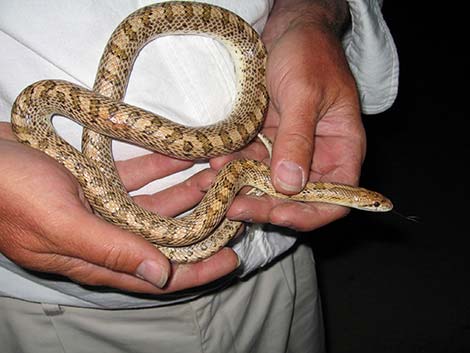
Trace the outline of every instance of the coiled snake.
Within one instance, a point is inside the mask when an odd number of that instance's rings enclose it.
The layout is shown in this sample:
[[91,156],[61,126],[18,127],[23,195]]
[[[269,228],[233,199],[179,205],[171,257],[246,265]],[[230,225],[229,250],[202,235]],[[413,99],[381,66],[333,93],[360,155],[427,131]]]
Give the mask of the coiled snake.
[[[170,260],[177,262],[193,262],[208,257],[226,244],[237,231],[242,223],[227,220],[224,216],[232,200],[241,187],[249,185],[275,197],[287,198],[287,196],[277,193],[271,185],[269,168],[260,162],[249,160],[233,161],[221,169],[213,186],[190,215],[180,218],[165,218],[141,208],[134,203],[121,183],[115,168],[111,148],[111,138],[129,141],[152,150],[185,159],[201,159],[226,154],[243,147],[256,136],[262,125],[268,101],[265,80],[266,51],[257,33],[237,15],[218,7],[192,2],[165,2],[140,9],[128,16],[114,31],[104,51],[92,91],[68,82],[53,80],[39,81],[24,89],[12,107],[12,127],[19,141],[41,150],[65,166],[79,181],[92,208],[105,219],[127,230],[140,235],[157,246]],[[225,44],[233,59],[238,82],[238,92],[229,116],[222,122],[198,128],[182,126],[159,116],[122,102],[133,63],[141,48],[157,37],[172,34],[196,34],[208,36]],[[391,202],[380,194],[362,188],[330,183],[309,183],[301,193],[288,197],[293,200],[325,202],[374,211],[388,211],[391,207]],[[83,134],[82,152],[78,151],[56,134],[51,121],[54,114],[64,115],[86,127]]]

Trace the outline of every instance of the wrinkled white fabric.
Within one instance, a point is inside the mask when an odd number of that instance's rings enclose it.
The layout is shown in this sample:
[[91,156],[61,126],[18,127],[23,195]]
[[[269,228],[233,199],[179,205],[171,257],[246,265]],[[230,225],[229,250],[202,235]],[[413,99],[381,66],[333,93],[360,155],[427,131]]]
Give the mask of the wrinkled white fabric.
[[393,103],[397,95],[398,85],[399,63],[397,51],[390,32],[385,22],[381,12],[382,1],[370,0],[361,1],[353,0],[348,0],[351,14],[351,28],[346,35],[343,42],[350,67],[356,79],[360,96],[362,112],[366,114],[376,114],[387,110]]
[[[74,1],[25,0],[21,1],[0,2],[0,40],[2,51],[0,58],[0,119],[8,122],[12,103],[22,89],[33,82],[42,79],[64,79],[91,88],[102,51],[111,33],[121,20],[137,8],[156,2],[151,0],[133,1],[92,0]],[[236,88],[233,67],[229,54],[220,44],[210,39],[198,36],[169,36],[158,39],[145,47],[135,64],[125,100],[129,103],[161,114],[173,120],[190,125],[205,125],[224,118],[231,107]],[[378,1],[355,0],[349,1],[352,18],[352,26],[344,41],[349,62],[358,82],[364,113],[377,113],[389,107],[396,95],[398,71],[398,61],[393,41],[380,12]],[[37,277],[21,269],[0,254],[0,295],[41,302],[57,302],[68,305],[100,307],[100,302],[112,302],[116,308],[145,305],[138,299],[119,293],[96,293],[70,282],[59,282]],[[269,232],[258,226],[250,226],[247,235],[239,238],[234,247],[242,262],[243,276],[267,264],[290,248],[296,242],[294,237],[284,235],[273,227]],[[273,0],[236,1],[226,0],[207,1],[225,7],[237,13],[261,32],[266,22]],[[136,193],[153,193],[184,180],[207,165],[201,162],[190,169],[150,183]],[[54,118],[54,124],[61,135],[77,148],[80,144],[81,127],[64,118]],[[116,159],[126,159],[150,152],[143,149],[117,141],[113,146]],[[157,300],[152,305],[160,305]]]

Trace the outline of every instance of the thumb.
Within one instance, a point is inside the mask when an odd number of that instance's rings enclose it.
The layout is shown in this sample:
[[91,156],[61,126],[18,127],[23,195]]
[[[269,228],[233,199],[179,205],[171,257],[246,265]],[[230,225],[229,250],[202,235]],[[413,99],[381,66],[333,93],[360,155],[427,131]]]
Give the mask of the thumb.
[[288,95],[278,100],[278,104],[279,125],[273,147],[273,152],[271,165],[273,185],[280,192],[287,194],[294,194],[300,192],[304,187],[309,178],[309,173],[311,165],[314,146],[314,139],[317,116],[314,108],[313,101],[303,94],[297,94],[295,95]]
[[[60,229],[56,229],[52,233],[60,237],[64,235],[64,229],[70,230],[66,241],[54,242],[57,246],[56,253],[69,258],[78,259],[77,266],[71,266],[63,268],[63,274],[81,283],[93,285],[104,285],[131,291],[141,291],[148,288],[148,283],[159,288],[164,287],[168,279],[171,267],[168,260],[151,244],[142,238],[136,235],[123,230],[95,216],[83,208],[75,211],[74,217],[69,217],[60,224]],[[143,281],[147,282],[147,286],[141,286]]]

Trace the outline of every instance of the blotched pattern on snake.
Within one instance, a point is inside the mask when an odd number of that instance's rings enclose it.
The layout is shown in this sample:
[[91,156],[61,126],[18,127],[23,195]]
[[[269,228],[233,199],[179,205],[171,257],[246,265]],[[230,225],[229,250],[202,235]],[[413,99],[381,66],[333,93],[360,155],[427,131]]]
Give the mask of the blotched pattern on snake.
[[[211,255],[227,244],[242,224],[224,218],[227,208],[241,187],[249,185],[275,197],[288,198],[274,190],[271,184],[269,168],[259,162],[246,160],[232,161],[220,171],[214,184],[191,214],[181,218],[166,218],[150,212],[135,204],[121,183],[115,168],[111,148],[111,138],[128,141],[155,151],[186,159],[198,159],[227,154],[248,144],[261,129],[268,100],[265,79],[266,51],[257,33],[240,17],[222,8],[193,2],[165,2],[140,9],[128,16],[114,31],[103,54],[92,91],[68,82],[56,80],[39,81],[24,89],[15,101],[12,111],[12,127],[19,141],[41,150],[62,164],[78,179],[92,208],[105,219],[127,230],[140,235],[157,246],[173,262],[194,262]],[[196,34],[208,36],[223,43],[232,56],[238,81],[238,92],[229,116],[223,121],[213,125],[196,128],[183,126],[146,111],[122,102],[135,58],[145,44],[161,35]],[[292,200],[326,202],[363,209],[385,211],[391,208],[390,201],[378,193],[351,186],[318,182],[310,184],[298,195],[290,196]],[[51,120],[54,114],[64,115],[85,126],[81,153],[55,133]]]

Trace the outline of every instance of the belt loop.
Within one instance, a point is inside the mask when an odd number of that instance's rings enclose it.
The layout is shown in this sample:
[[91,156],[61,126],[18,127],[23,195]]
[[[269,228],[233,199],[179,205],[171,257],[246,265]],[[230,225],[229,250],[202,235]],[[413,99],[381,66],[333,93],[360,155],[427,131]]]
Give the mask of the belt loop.
[[46,316],[55,316],[62,315],[64,311],[61,306],[57,304],[41,303],[43,310]]

